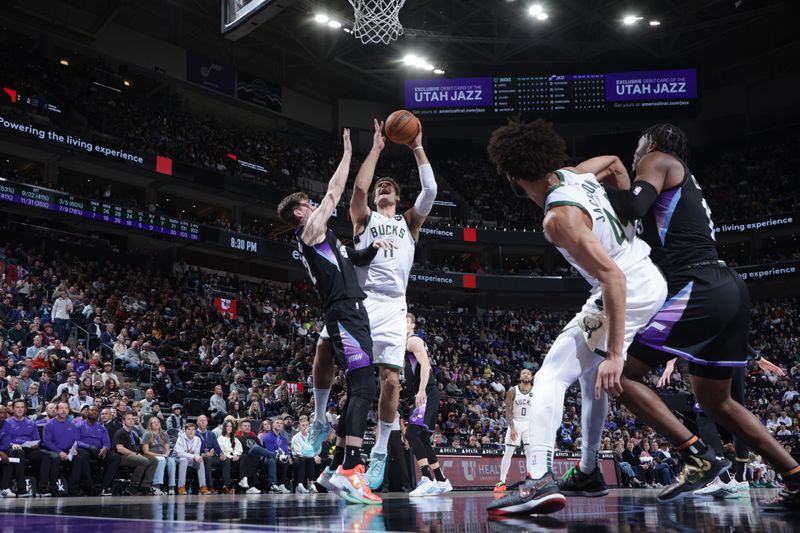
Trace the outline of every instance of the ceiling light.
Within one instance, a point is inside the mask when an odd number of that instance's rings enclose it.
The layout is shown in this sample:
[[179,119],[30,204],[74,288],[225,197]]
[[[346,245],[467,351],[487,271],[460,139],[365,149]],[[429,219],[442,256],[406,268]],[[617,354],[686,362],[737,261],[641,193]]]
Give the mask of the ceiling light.
[[339,21],[335,20],[331,20],[327,23],[330,28],[337,29],[342,27],[342,25]]
[[532,16],[536,16],[543,12],[543,8],[541,4],[532,4],[528,9],[528,13]]
[[343,31],[347,33],[351,33],[352,31],[348,28],[345,27],[344,29],[343,27]]
[[69,59],[65,58],[61,58],[63,59],[60,59],[59,63],[64,66],[69,66],[70,62],[69,63]]
[[657,20],[650,20],[649,23],[650,26],[660,26],[661,22]]
[[632,25],[642,19],[643,18],[635,15],[628,15],[623,18],[623,24],[628,25]]
[[427,63],[423,65],[422,68],[427,71],[434,71],[435,69],[436,68],[432,65],[428,63]]
[[442,75],[445,74],[445,71],[441,69],[437,68],[435,70],[434,68],[434,73],[438,75]]
[[322,24],[326,23],[330,20],[328,16],[324,14],[318,14],[314,16],[314,21]]
[[418,59],[415,55],[410,54],[403,57],[403,63],[404,63],[408,65],[414,65]]
[[129,87],[132,85],[132,82],[126,79],[123,81],[124,86]]
[[548,18],[548,14],[544,12],[541,12],[536,15],[537,20],[542,21],[546,20]]

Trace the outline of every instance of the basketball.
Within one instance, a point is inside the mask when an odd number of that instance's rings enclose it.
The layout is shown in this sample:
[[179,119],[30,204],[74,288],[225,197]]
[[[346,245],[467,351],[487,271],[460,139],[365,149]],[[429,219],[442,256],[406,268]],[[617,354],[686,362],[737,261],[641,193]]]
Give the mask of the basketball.
[[384,130],[387,137],[393,142],[399,144],[408,144],[416,137],[420,130],[420,122],[412,113],[406,110],[397,110],[389,115],[384,124]]

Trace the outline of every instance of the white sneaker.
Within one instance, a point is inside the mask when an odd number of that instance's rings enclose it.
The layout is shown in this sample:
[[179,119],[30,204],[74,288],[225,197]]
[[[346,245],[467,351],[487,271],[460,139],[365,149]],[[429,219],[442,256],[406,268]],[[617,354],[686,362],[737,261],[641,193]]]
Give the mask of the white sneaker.
[[738,498],[738,483],[733,478],[730,482],[726,483],[722,483],[718,486],[716,491],[712,492],[710,495],[715,498],[722,498],[727,499],[734,498]]
[[707,485],[700,489],[695,490],[693,493],[694,496],[698,496],[703,497],[711,496],[725,484],[717,477]]
[[445,481],[441,482],[436,482],[439,492],[439,494],[442,494],[447,493],[453,491],[453,488],[448,478]]
[[424,476],[418,481],[416,488],[409,493],[409,497],[421,497],[434,495],[439,494],[439,489],[437,483],[431,480],[428,477]]
[[261,491],[255,487],[252,487],[247,489],[246,494],[261,494]]
[[0,497],[5,498],[16,498],[16,494],[9,488],[1,490],[0,493]]
[[171,496],[176,494],[176,490],[175,487],[171,487],[168,492],[168,496],[169,494]]
[[152,487],[151,490],[152,495],[156,496],[160,496],[164,495],[164,492],[158,488],[156,487]]
[[318,493],[318,489],[316,487],[314,482],[311,482],[309,485],[308,489],[310,493]]
[[299,493],[304,494],[309,493],[309,490],[305,488],[305,486],[301,483],[299,483],[296,488],[296,492]]
[[328,467],[325,467],[315,482],[319,484],[329,492],[334,494],[338,494],[338,488],[331,483],[331,478],[335,472],[331,472]]
[[246,477],[244,477],[239,481],[238,486],[245,489],[249,488],[248,478]]
[[289,494],[292,492],[283,484],[282,484],[277,487],[281,494]]
[[749,482],[745,481],[737,482],[737,494],[739,498],[750,498],[750,487]]

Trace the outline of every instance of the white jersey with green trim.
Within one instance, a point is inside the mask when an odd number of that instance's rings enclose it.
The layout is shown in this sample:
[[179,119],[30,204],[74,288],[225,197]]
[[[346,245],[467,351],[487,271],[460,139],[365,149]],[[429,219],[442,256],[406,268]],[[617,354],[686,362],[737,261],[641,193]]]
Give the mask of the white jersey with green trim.
[[514,387],[515,395],[513,402],[512,415],[512,420],[515,422],[530,422],[533,409],[533,398],[532,383],[528,392],[523,392],[518,385]]
[[354,247],[359,250],[369,247],[376,240],[382,239],[391,241],[394,249],[388,250],[379,250],[375,258],[366,267],[356,267],[356,273],[361,286],[368,296],[373,295],[395,298],[405,298],[410,272],[414,259],[416,243],[405,218],[401,213],[390,218],[372,210],[363,232],[354,238]]
[[[560,183],[550,188],[545,195],[545,215],[550,208],[567,205],[578,207],[587,213],[592,219],[592,231],[608,254],[626,275],[635,273],[639,268],[651,264],[649,256],[650,248],[648,244],[637,236],[634,225],[625,221],[621,221],[611,205],[606,192],[593,174],[577,174],[565,169],[555,171]],[[556,246],[565,259],[591,284],[593,293],[601,289],[599,280],[582,269],[574,258],[564,249]],[[549,240],[546,231],[544,236]]]

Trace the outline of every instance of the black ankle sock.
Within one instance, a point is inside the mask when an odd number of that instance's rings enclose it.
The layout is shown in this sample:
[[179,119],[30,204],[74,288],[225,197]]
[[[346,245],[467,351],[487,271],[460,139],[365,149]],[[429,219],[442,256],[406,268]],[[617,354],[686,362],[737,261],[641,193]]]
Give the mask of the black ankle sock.
[[427,465],[420,467],[420,468],[422,475],[432,480],[434,479],[431,473],[429,465]]
[[693,436],[693,437],[686,442],[694,441],[692,443],[684,447],[679,450],[680,455],[684,459],[690,456],[700,456],[710,454],[710,456],[714,456],[714,454],[704,442],[699,438]]
[[434,476],[435,474],[436,481],[443,482],[447,481],[441,470],[441,468],[437,468],[433,470]]
[[735,478],[737,482],[741,482],[745,481],[745,469],[748,462],[738,461],[737,459],[735,469]]
[[344,470],[349,470],[353,468],[362,463],[361,458],[360,447],[354,446],[346,446],[344,453],[344,461],[342,466]]
[[330,467],[331,470],[335,471],[344,461],[345,449],[339,446],[336,446],[334,452],[332,461]]
[[788,489],[793,491],[800,489],[800,472],[796,472],[787,476],[781,476],[784,482]]

